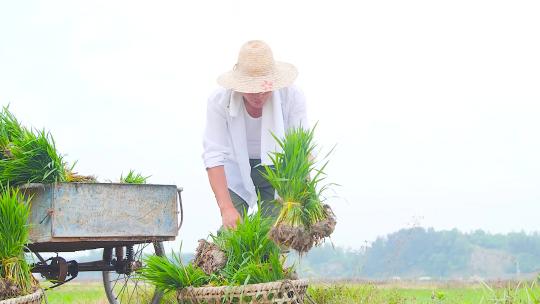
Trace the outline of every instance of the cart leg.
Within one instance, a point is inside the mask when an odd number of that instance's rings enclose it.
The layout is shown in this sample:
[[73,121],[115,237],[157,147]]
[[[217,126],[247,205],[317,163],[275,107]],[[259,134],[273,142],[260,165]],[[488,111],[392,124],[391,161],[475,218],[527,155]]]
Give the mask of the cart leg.
[[[157,304],[160,302],[162,295],[160,292],[156,291],[154,287],[137,278],[134,272],[128,268],[126,272],[126,267],[118,267],[117,271],[103,271],[102,273],[104,286],[107,297],[110,304],[125,304],[129,303],[152,304]],[[150,254],[154,254],[160,256],[164,256],[164,250],[162,242],[154,242],[150,243],[133,245],[133,247],[129,246],[123,250],[115,250],[115,258],[113,261],[113,248],[104,248],[103,255],[104,262],[108,263],[112,263],[119,266],[125,266],[128,262],[127,256],[132,254],[132,262],[130,267],[137,267],[144,266],[142,261],[143,257]],[[126,257],[122,257],[123,261],[118,262],[120,253],[126,253]]]

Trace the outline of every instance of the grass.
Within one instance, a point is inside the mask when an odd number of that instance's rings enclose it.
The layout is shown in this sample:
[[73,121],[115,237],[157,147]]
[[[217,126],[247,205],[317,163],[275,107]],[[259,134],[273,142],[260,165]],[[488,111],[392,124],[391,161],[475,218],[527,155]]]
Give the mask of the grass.
[[519,303],[540,303],[534,301],[534,297],[540,295],[540,288],[539,289],[534,282],[521,284],[509,283],[506,285],[494,287],[486,284],[476,284],[463,286],[456,286],[434,285],[430,286],[404,285],[351,284],[347,283],[335,284],[317,284],[310,286],[308,292],[315,302],[319,304],[335,304],[340,303],[344,304],[355,303],[391,303],[395,304],[408,303],[431,303],[435,304],[450,303],[463,304],[494,303],[508,304]]
[[[76,281],[71,282],[56,288],[46,291],[46,295],[49,303],[76,304],[109,304],[108,300],[107,300],[102,282],[94,281]],[[166,295],[162,300],[162,304],[177,304],[174,298],[174,294]]]
[[[308,291],[317,304],[332,304],[336,303],[345,304],[369,303],[378,304],[404,304],[415,303],[438,304],[478,304],[482,303],[487,304],[503,303],[507,304],[522,303],[539,303],[533,301],[528,294],[540,295],[540,289],[536,284],[531,288],[532,283],[521,283],[518,288],[514,282],[496,286],[489,284],[492,291],[481,284],[462,285],[456,286],[441,284],[419,286],[415,284],[403,284],[399,285],[358,283],[343,283],[323,283],[311,284]],[[108,304],[101,282],[75,282],[46,292],[50,303],[81,304]],[[170,295],[162,302],[166,304],[176,303],[173,296]],[[516,296],[511,299],[505,299],[502,294],[518,292]]]
[[101,282],[80,282],[74,281],[53,289],[46,291],[46,295],[48,299],[48,303],[85,304],[108,304],[103,285]]

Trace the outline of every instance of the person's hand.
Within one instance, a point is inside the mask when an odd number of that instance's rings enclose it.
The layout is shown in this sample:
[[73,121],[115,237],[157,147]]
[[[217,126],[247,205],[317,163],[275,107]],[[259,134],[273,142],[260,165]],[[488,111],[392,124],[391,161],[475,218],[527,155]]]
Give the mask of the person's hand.
[[233,228],[232,229],[236,228],[237,223],[241,216],[237,210],[233,207],[229,207],[222,210],[221,209],[222,223],[223,227],[229,229]]

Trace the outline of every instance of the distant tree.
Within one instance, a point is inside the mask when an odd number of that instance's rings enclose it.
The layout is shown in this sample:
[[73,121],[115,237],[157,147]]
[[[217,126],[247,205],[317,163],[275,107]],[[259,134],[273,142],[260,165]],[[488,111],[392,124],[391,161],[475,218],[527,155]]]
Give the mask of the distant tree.
[[488,250],[495,250],[502,255],[513,257],[516,265],[506,269],[508,275],[515,274],[517,267],[522,272],[534,272],[540,270],[540,235],[536,233],[532,234],[521,233],[497,234],[490,234],[480,230],[467,234],[462,233],[455,229],[448,231],[436,231],[432,228],[427,229],[417,227],[408,229],[403,229],[383,237],[379,237],[366,252],[362,276],[383,279],[395,276],[409,277],[428,276],[439,278],[468,275],[474,273],[471,263],[471,255],[474,248],[484,248]]

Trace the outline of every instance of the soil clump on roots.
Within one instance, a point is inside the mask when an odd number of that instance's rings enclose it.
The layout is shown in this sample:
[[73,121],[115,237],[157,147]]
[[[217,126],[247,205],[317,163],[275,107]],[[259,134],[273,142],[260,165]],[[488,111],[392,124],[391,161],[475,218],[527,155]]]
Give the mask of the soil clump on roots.
[[295,250],[301,254],[307,252],[313,247],[314,243],[311,233],[300,226],[291,226],[287,224],[281,223],[276,226],[272,227],[269,233],[269,238],[277,244],[290,248]]
[[227,262],[227,257],[225,253],[220,250],[218,246],[203,239],[201,239],[195,253],[194,264],[199,267],[208,275],[209,275],[221,269],[223,269]]
[[333,232],[337,223],[335,215],[331,209],[330,206],[325,204],[323,206],[326,216],[326,218],[322,220],[315,223],[311,228],[311,234],[315,245],[322,243],[325,238],[330,236]]
[[21,295],[22,293],[19,287],[14,283],[11,280],[0,278],[0,300],[3,300],[13,298]]
[[295,250],[301,254],[307,253],[312,247],[320,245],[324,240],[326,238],[330,236],[333,232],[337,223],[335,215],[331,209],[330,206],[325,204],[323,207],[326,215],[325,219],[315,222],[311,227],[293,226],[281,222],[272,228],[269,233],[269,238],[278,244]]

